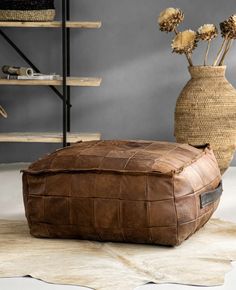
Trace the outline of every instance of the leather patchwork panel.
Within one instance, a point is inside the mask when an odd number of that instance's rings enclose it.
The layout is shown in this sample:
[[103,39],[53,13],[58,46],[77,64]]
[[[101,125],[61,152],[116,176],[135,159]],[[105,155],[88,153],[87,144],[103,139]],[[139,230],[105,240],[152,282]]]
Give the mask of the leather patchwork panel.
[[119,199],[120,197],[120,190],[121,176],[119,175],[110,174],[106,173],[107,174],[97,174],[95,177],[95,186],[96,190],[95,195],[97,197],[104,198],[108,198],[112,199],[114,198]]
[[109,157],[104,157],[100,163],[100,165],[103,169],[118,170],[122,170],[125,166],[127,162],[127,159],[125,158],[119,158]]
[[195,193],[194,192],[194,190],[190,179],[189,179],[187,174],[185,174],[186,170],[185,170],[180,174],[176,176],[175,175],[174,185],[175,189],[175,193],[176,197],[179,197],[187,195]]
[[189,195],[187,196],[181,197],[176,199],[176,207],[177,215],[179,223],[184,223],[192,221],[196,219],[197,217],[197,209],[196,200],[194,195]]
[[118,200],[100,199],[94,199],[94,210],[95,224],[94,226],[98,228],[118,228],[119,226],[119,202]]
[[74,156],[71,155],[67,156],[62,156],[61,154],[60,158],[54,159],[51,164],[51,166],[55,169],[59,169],[63,167],[69,168],[73,168],[75,165],[75,160]]
[[139,201],[121,201],[121,226],[124,228],[135,228],[133,229],[148,227],[148,207],[147,202]]
[[93,156],[81,155],[80,157],[75,160],[75,167],[78,168],[84,169],[91,168],[98,168],[100,165],[103,159],[103,157],[99,156]]
[[69,223],[69,202],[68,198],[60,197],[44,197],[44,219],[46,223],[49,223],[61,225],[68,225]]
[[71,195],[71,175],[67,174],[59,174],[55,175],[50,175],[46,177],[46,183],[45,190],[44,194],[50,196],[63,196],[67,197]]
[[95,181],[96,175],[92,173],[86,173],[78,174],[74,173],[72,174],[71,175],[71,192],[72,192],[74,197],[95,197]]
[[156,227],[161,226],[159,227],[168,226],[176,226],[177,221],[175,207],[174,200],[173,198],[169,200],[161,201],[149,202],[149,219],[150,227]]
[[27,176],[27,180],[24,181],[27,182],[28,186],[28,192],[32,195],[41,195],[45,194],[46,177],[44,176]]
[[164,176],[155,176],[149,175],[151,176],[147,176],[147,199],[151,201],[163,200],[172,199],[173,197],[173,182],[172,177],[163,175]]
[[31,223],[36,222],[43,222],[44,220],[44,198],[40,196],[28,196],[27,205],[29,218]]
[[124,231],[125,239],[127,242],[134,243],[152,243],[152,242],[149,229],[147,228],[125,228]]
[[178,233],[176,225],[171,227],[155,227],[151,228],[151,231],[152,243],[156,244],[167,245],[176,245],[179,243],[178,240]]
[[150,167],[151,169],[155,161],[151,159],[139,159],[134,156],[127,164],[125,168],[127,169],[125,170],[130,170],[145,171],[149,170]]
[[126,200],[136,200],[134,201],[141,200],[146,200],[147,198],[146,188],[147,188],[146,184],[146,180],[147,180],[146,176],[137,176],[127,175],[123,175],[121,179],[120,191],[121,193],[120,198]]
[[70,206],[69,204],[70,210],[70,221],[72,225],[76,225],[84,227],[93,227],[94,225],[94,203],[93,199],[89,198],[73,198],[69,200]]
[[185,240],[197,230],[197,223],[195,220],[187,223],[180,224],[178,227],[178,245],[181,241]]

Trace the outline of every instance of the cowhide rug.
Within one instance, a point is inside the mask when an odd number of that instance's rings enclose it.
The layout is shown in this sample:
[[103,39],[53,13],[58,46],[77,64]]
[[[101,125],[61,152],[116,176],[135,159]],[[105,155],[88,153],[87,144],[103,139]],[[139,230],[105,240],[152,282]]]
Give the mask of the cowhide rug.
[[0,277],[13,277],[30,276],[52,283],[78,285],[100,290],[131,290],[148,282],[161,283],[176,283],[209,286],[224,284],[224,276],[231,268],[231,261],[236,260],[236,224],[213,219],[195,235],[178,247],[174,248],[155,246],[124,244],[106,243],[72,240],[50,240],[36,239],[30,236],[26,222],[22,221],[8,221],[0,220]]

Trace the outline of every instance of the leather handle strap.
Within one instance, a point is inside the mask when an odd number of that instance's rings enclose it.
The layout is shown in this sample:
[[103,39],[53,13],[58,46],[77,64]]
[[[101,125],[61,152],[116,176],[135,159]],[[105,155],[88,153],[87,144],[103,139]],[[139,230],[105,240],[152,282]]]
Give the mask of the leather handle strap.
[[203,208],[214,202],[218,200],[222,194],[223,190],[222,182],[220,182],[220,183],[216,189],[208,192],[202,193],[200,196],[200,207]]

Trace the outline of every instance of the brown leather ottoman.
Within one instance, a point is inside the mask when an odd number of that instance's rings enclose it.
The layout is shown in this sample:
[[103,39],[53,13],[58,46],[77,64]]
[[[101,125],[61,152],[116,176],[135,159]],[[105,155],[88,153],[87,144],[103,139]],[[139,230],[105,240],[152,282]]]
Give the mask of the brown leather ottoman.
[[196,148],[189,145],[163,142],[143,141],[91,141],[77,144],[57,151],[32,164],[23,174],[23,187],[25,208],[31,234],[36,237],[47,238],[73,238],[106,241],[145,243],[168,245],[177,245],[189,237],[207,222],[217,207],[222,192],[220,171],[213,153],[208,145]]

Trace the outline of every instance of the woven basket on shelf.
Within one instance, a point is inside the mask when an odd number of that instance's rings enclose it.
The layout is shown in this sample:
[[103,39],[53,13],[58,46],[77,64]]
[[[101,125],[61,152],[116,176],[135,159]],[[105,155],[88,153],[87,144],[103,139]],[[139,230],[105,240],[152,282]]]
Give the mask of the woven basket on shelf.
[[188,143],[194,145],[208,143],[210,143],[213,149],[222,173],[224,173],[229,166],[235,152],[236,136],[236,91],[232,85],[226,80],[225,75],[226,67],[200,66],[190,67],[191,80],[187,84],[181,93],[177,101],[175,116],[175,135],[178,143]]
[[0,3],[0,21],[35,21],[33,22],[42,21],[53,21],[55,17],[55,13],[54,0],[1,0]]

